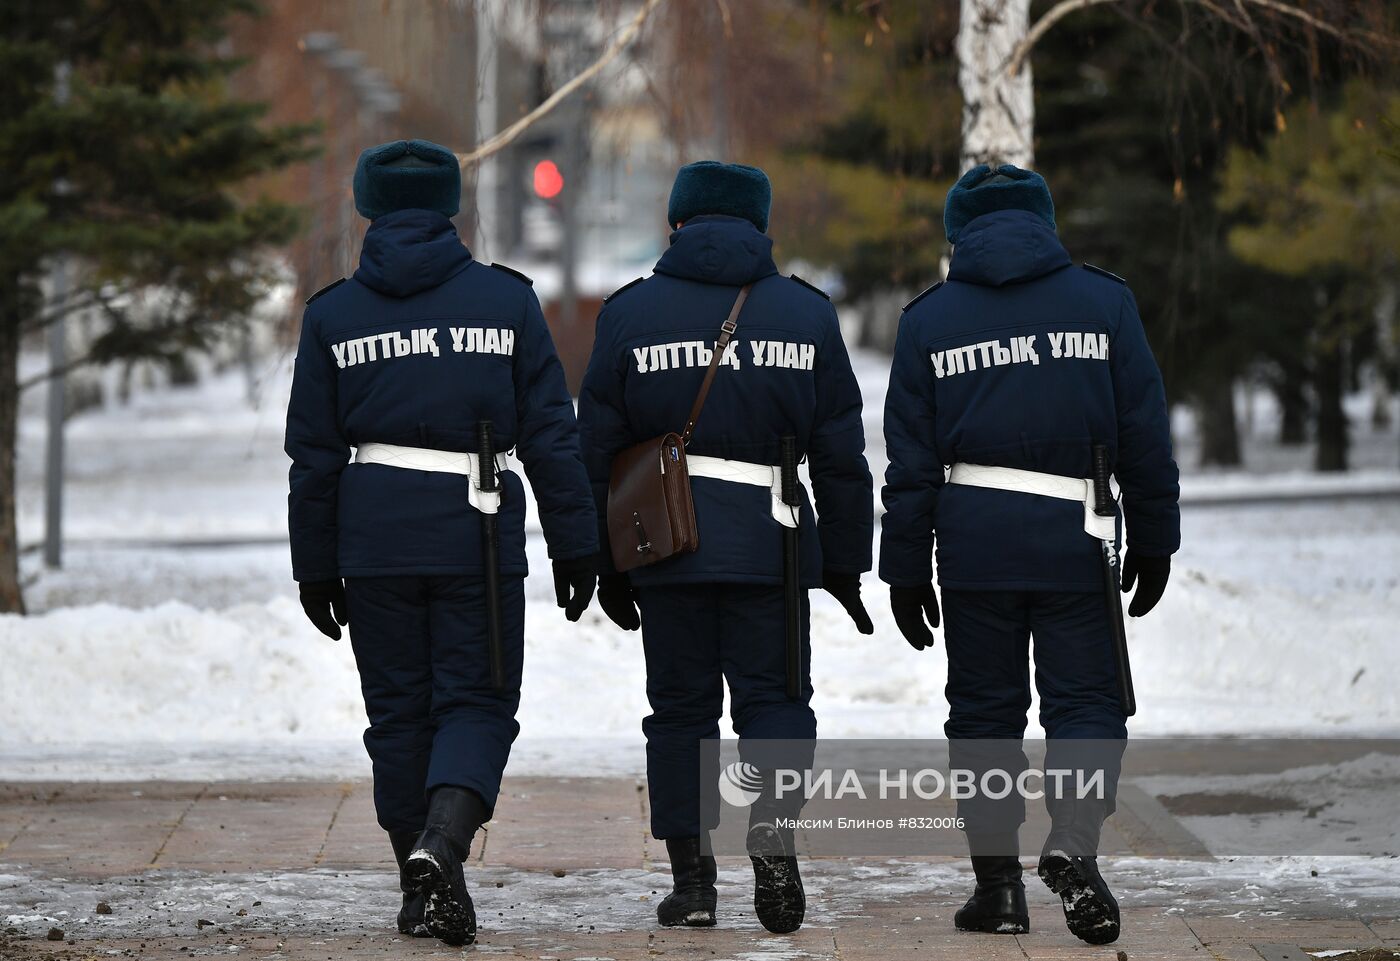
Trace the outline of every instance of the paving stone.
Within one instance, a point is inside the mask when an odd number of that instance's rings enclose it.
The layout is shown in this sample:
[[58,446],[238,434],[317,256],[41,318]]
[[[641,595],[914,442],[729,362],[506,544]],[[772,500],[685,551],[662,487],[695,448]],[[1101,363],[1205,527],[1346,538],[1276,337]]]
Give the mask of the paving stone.
[[318,863],[324,866],[381,866],[388,870],[394,866],[394,856],[386,833],[379,827],[373,803],[372,786],[367,780],[346,785],[348,793],[339,807],[319,855]]
[[1260,954],[1249,943],[1225,941],[1206,945],[1208,956],[1215,961],[1262,961]]
[[575,779],[571,778],[509,778],[503,787],[492,823],[486,828],[484,842],[473,846],[478,859],[486,864],[505,864],[522,868],[641,867],[645,852],[644,839],[649,830],[635,780],[620,778]]
[[158,867],[197,867],[210,871],[245,871],[276,868],[302,869],[315,865],[324,845],[333,818],[350,790],[341,784],[276,783],[267,785],[223,785],[211,787],[194,802],[154,863]]
[[[649,840],[646,796],[634,779],[507,778],[495,820],[474,847],[473,883],[483,928],[475,953],[493,958],[712,961],[765,959],[923,961],[1116,959],[1121,949],[1133,961],[1262,961],[1255,944],[1282,943],[1330,949],[1400,941],[1400,920],[1382,917],[1369,923],[1337,916],[1335,905],[1319,904],[1320,920],[1184,915],[1151,905],[1124,908],[1124,934],[1118,944],[1096,948],[1077,941],[1064,927],[1058,899],[1028,876],[1033,932],[1016,938],[953,931],[951,919],[972,882],[960,859],[883,859],[881,865],[938,865],[926,892],[859,897],[860,860],[825,858],[803,861],[816,897],[803,930],[782,938],[762,931],[751,914],[746,858],[721,857],[721,926],[711,930],[660,929],[654,922],[654,904],[664,891],[664,845]],[[219,956],[286,961],[461,958],[463,953],[430,940],[405,939],[391,927],[393,856],[375,817],[368,781],[202,784],[0,784],[0,858],[7,872],[62,886],[61,878],[86,878],[95,893],[123,890],[114,919],[128,921],[144,897],[161,898],[166,885],[247,872],[250,880],[228,879],[217,904],[208,906],[209,928],[165,932],[164,915],[156,938],[103,937],[100,921],[75,918],[69,929],[84,933],[76,943],[43,941],[43,924],[29,923],[21,940],[0,933],[2,961],[78,961],[114,957],[162,961]],[[231,921],[235,907],[259,899],[260,887],[295,884],[295,877],[321,879],[330,907],[312,906],[328,920],[294,925],[274,913]],[[593,932],[567,906],[591,881],[590,871],[621,893]],[[564,871],[545,927],[523,930],[531,915],[512,888],[519,883],[527,898],[552,897],[550,875]],[[370,898],[383,918],[349,917],[339,929],[335,912]]]
[[1274,943],[1297,944],[1305,948],[1313,947],[1336,949],[1380,944],[1380,937],[1360,920],[1334,919],[1296,920],[1281,918],[1213,917],[1194,917],[1187,919],[1191,929],[1199,940],[1208,945],[1223,941],[1247,941],[1257,943]]
[[37,809],[3,852],[6,861],[41,866],[49,870],[85,875],[130,873],[147,869],[190,805],[189,800],[134,797],[121,793],[99,803],[90,799],[68,800],[62,796]]
[[1395,943],[1400,944],[1400,919],[1376,919],[1369,922],[1368,927],[1380,938],[1387,943]]

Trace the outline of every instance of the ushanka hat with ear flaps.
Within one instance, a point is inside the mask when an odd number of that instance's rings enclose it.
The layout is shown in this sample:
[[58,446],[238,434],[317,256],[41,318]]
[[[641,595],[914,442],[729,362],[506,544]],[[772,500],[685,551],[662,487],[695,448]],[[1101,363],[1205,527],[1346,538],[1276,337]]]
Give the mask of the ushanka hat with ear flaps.
[[419,209],[434,211],[450,218],[459,211],[461,188],[460,166],[454,154],[443,146],[424,140],[400,140],[367,148],[359,157],[353,179],[353,191],[357,212],[371,220],[398,210]]
[[711,214],[727,215],[749,220],[761,231],[767,232],[772,192],[770,181],[763,170],[752,166],[711,161],[699,161],[681,167],[675,180],[668,204],[667,222],[674,227],[696,216]]
[[944,210],[945,233],[949,243],[957,245],[959,233],[973,220],[990,212],[1012,209],[1028,211],[1042,218],[1052,229],[1056,228],[1053,200],[1044,178],[1036,172],[1007,164],[993,168],[985,163],[968,170],[949,191]]

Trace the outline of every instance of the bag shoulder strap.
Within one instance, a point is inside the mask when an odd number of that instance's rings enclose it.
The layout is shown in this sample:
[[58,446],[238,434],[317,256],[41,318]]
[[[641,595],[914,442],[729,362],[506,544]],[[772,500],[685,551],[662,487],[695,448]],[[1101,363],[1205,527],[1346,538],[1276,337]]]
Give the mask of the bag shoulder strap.
[[687,422],[681,436],[682,444],[688,444],[696,422],[705,402],[723,355],[737,327],[737,323],[740,313],[753,285],[749,283],[741,287],[727,318],[721,326],[721,332],[713,350],[712,357],[688,417]]

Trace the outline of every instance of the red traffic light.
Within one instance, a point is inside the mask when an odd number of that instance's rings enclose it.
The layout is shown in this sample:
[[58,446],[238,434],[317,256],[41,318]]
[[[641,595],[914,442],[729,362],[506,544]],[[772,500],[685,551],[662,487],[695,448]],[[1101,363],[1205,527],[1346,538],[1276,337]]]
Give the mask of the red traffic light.
[[551,160],[542,160],[535,165],[533,173],[533,184],[536,194],[543,199],[553,199],[561,193],[564,185],[564,179],[557,165]]

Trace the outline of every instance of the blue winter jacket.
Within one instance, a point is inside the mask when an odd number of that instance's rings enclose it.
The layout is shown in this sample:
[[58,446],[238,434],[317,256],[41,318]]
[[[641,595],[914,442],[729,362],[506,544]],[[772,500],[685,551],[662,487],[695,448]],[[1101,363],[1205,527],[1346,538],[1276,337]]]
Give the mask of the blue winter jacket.
[[[598,318],[594,348],[580,396],[579,414],[583,453],[601,516],[605,518],[608,479],[614,454],[634,444],[683,427],[707,366],[699,348],[712,347],[743,283],[754,284],[693,436],[687,452],[768,465],[778,464],[781,437],[793,434],[799,455],[806,455],[819,522],[804,488],[800,527],[802,582],[818,587],[822,570],[857,574],[870,569],[873,531],[873,484],[865,458],[860,394],[832,305],[823,293],[796,279],[778,275],[771,254],[772,241],[746,220],[713,214],[694,218],[671,235],[671,244],[648,279],[636,281],[607,298]],[[781,526],[772,518],[769,490],[700,476],[692,479],[700,549],[631,572],[635,585],[711,582],[782,583]]]
[[[446,216],[425,210],[404,210],[375,219],[368,228],[356,274],[312,298],[305,310],[287,419],[285,450],[291,458],[289,520],[294,575],[298,581],[387,575],[478,574],[482,571],[479,515],[469,506],[466,476],[349,462],[353,446],[374,442],[451,451],[476,451],[479,420],[491,420],[498,451],[514,448],[531,481],[550,555],[561,560],[586,556],[597,551],[596,516],[578,449],[572,401],[537,299],[527,278],[475,262]],[[498,524],[502,573],[525,574],[524,493],[519,477],[506,471]]]
[[885,430],[889,459],[885,485],[880,574],[891,585],[912,586],[930,582],[936,533],[939,584],[949,589],[1085,591],[1102,590],[1098,545],[1083,529],[1083,505],[1038,495],[944,484],[945,468],[959,462],[1019,468],[1074,477],[1090,477],[1093,445],[1104,444],[1121,489],[1128,547],[1144,555],[1170,555],[1179,547],[1178,470],[1173,460],[1165,392],[1131,292],[1121,279],[1095,268],[1074,266],[1052,229],[1033,213],[1008,209],[981,216],[967,225],[954,252],[947,280],[909,303],[900,322],[885,411]]

